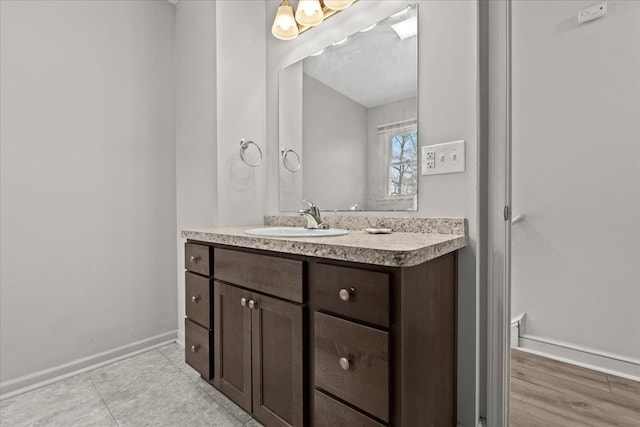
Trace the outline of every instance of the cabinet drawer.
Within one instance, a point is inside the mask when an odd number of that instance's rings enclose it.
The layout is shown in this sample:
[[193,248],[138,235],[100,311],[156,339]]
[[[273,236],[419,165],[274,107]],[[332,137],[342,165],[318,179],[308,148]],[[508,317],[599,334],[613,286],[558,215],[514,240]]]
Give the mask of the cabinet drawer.
[[302,261],[225,249],[214,248],[214,277],[219,280],[282,298],[301,303],[303,299],[302,272]]
[[205,379],[210,380],[213,376],[211,353],[212,333],[208,330],[185,318],[185,362],[201,374]]
[[211,255],[212,251],[209,246],[191,243],[185,243],[185,269],[205,276],[210,276]]
[[190,272],[185,272],[185,292],[186,316],[193,321],[208,329],[211,329],[211,315],[210,302],[211,288],[212,284],[210,279],[200,276]]
[[324,310],[384,327],[389,327],[390,308],[389,287],[389,275],[385,273],[364,270],[355,268],[335,266],[326,264],[314,264],[310,271],[310,290],[312,298],[319,310]]
[[334,427],[338,426],[361,427],[384,427],[384,425],[379,423],[330,397],[323,393],[315,390],[314,395],[314,406],[313,423],[314,427]]
[[317,312],[314,313],[315,349],[315,385],[324,390],[386,422],[389,420],[389,362],[388,355],[389,333]]

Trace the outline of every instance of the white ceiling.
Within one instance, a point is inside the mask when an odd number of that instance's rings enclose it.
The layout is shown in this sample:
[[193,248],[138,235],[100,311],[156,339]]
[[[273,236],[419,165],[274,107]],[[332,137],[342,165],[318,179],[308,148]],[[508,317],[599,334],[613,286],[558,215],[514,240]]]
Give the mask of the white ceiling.
[[382,21],[373,29],[367,32],[353,34],[344,44],[327,47],[321,55],[304,59],[304,72],[319,81],[368,108],[415,96],[417,92],[417,35],[401,40],[390,26],[417,14],[415,7],[396,17],[390,17]]

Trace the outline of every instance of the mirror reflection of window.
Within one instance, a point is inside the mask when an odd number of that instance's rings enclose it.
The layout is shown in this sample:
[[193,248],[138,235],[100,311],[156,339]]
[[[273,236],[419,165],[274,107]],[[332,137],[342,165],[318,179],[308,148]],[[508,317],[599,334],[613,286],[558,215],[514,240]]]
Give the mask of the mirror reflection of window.
[[385,155],[384,159],[386,172],[385,188],[383,197],[390,200],[404,198],[417,195],[418,177],[418,149],[417,120],[415,118],[383,125],[377,127],[379,143]]
[[389,189],[388,194],[392,196],[409,195],[415,195],[417,192],[417,157],[418,147],[416,130],[411,130],[393,133],[390,138],[389,185]]

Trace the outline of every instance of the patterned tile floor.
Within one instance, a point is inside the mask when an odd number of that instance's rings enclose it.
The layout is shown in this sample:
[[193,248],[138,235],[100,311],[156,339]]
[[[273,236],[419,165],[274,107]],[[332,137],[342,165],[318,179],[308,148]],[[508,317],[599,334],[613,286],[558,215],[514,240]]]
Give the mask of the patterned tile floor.
[[0,402],[0,427],[40,426],[54,427],[89,426],[175,426],[186,427],[197,426],[262,427],[252,417],[202,379],[199,374],[184,362],[184,348],[175,343],[44,387]]

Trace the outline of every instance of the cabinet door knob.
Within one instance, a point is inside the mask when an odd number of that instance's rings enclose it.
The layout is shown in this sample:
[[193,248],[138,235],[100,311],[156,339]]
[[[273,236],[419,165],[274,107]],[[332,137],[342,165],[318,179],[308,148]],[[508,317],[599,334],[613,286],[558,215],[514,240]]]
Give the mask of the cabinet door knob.
[[198,296],[193,296],[192,295],[191,300],[193,303],[197,303],[201,298],[201,296],[197,295]]
[[240,301],[241,306],[245,307],[247,303],[247,302],[246,298],[241,298]]
[[191,256],[190,259],[191,262],[196,263],[201,260],[201,256],[197,255],[195,256]]
[[198,352],[198,350],[199,350],[201,346],[198,344],[194,345],[192,345],[191,348],[191,352]]
[[339,290],[339,298],[343,301],[348,301],[355,292],[354,288],[343,288]]
[[347,370],[349,370],[350,366],[350,361],[345,357],[343,357],[339,359],[339,363],[341,368],[346,371]]
[[257,305],[257,301],[256,303],[254,300],[250,300],[248,301],[249,307],[250,309],[254,309]]

